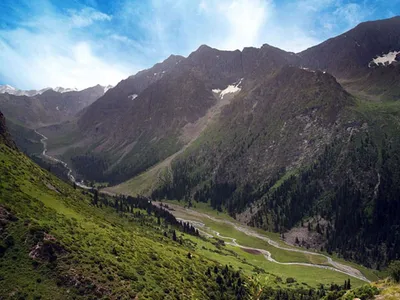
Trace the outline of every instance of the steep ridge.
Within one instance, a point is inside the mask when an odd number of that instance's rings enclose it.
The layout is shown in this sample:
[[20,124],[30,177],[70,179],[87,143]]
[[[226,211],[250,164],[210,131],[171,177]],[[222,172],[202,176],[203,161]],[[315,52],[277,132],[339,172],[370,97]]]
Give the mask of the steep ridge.
[[303,64],[312,68],[330,72],[336,77],[345,79],[363,75],[369,71],[369,63],[376,57],[391,51],[400,51],[400,17],[398,16],[389,19],[365,22],[360,24],[354,28],[336,37],[330,39],[318,45],[308,49],[298,54],[303,59]]
[[[396,53],[400,53],[400,16],[388,19],[361,23],[353,29],[338,36],[297,54],[301,57],[303,65],[313,69],[317,69],[329,72],[335,76],[344,86],[354,93],[363,97],[367,96],[371,99],[376,100],[399,100],[400,79],[397,67],[392,66],[400,63],[400,54],[396,58]],[[393,59],[389,60],[388,57],[390,53],[394,53]],[[377,64],[372,61],[378,57],[382,59],[376,60]]]
[[[173,163],[172,186],[163,187],[152,196],[166,196],[171,199],[193,197],[198,200],[204,197],[209,198],[209,189],[227,194],[222,197],[214,195],[213,200],[228,198],[237,203],[211,203],[216,209],[225,204],[232,207],[231,213],[238,212],[249,204],[251,199],[244,194],[240,196],[246,184],[257,185],[261,182],[267,182],[284,170],[290,171],[311,162],[336,136],[343,134],[342,114],[345,107],[353,104],[354,100],[336,81],[331,75],[320,72],[312,72],[289,66],[283,68],[273,76],[256,85],[247,93],[240,93],[234,101],[223,109],[219,122],[204,133],[200,142],[188,148],[186,152]],[[197,178],[192,178],[191,172],[197,173]],[[237,189],[236,196],[232,194]]]
[[[212,90],[224,89],[231,85],[240,83],[244,89],[260,76],[268,76],[284,64],[297,63],[298,58],[293,54],[265,45],[260,49],[248,48],[243,51],[222,51],[203,45],[185,59],[174,56],[148,70],[139,73],[123,81],[84,111],[78,120],[75,136],[85,136],[75,140],[76,146],[72,145],[69,153],[65,153],[64,157],[71,160],[78,172],[84,172],[89,169],[96,170],[90,174],[82,174],[92,179],[102,181],[120,182],[129,178],[182,149],[184,144],[180,138],[183,128],[188,124],[192,124],[204,116],[217,102]],[[58,132],[44,131],[42,132],[51,139]]]

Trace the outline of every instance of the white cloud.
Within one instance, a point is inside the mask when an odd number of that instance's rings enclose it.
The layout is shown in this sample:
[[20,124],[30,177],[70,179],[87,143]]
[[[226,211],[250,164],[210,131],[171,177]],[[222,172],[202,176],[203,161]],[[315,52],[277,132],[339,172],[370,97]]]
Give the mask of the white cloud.
[[349,4],[341,5],[333,12],[333,16],[334,16],[339,20],[344,21],[346,22],[348,27],[352,27],[357,24],[361,22],[364,18],[365,17],[364,13],[365,13],[360,5],[355,3],[347,3]]
[[89,7],[87,7],[79,11],[73,10],[68,11],[70,12],[71,18],[70,20],[73,27],[85,27],[90,25],[97,21],[109,21],[113,18],[112,17],[106,14]]
[[223,20],[228,28],[226,36],[221,39],[217,44],[218,48],[230,50],[241,49],[244,47],[254,45],[261,45],[263,42],[261,34],[261,30],[266,23],[269,15],[272,9],[271,2],[263,0],[254,0],[250,1],[246,0],[237,0],[233,1],[219,1],[217,6],[218,14]]
[[[163,0],[153,0],[149,2],[151,15],[143,18],[143,12],[133,2],[127,1],[120,12],[127,25],[134,28],[139,25],[141,30],[145,33],[148,51],[159,53],[160,57],[165,57],[172,53],[187,55],[201,44],[205,44],[223,50],[235,50],[250,46],[260,47],[264,42],[291,51],[300,51],[318,43],[320,39],[309,29],[308,22],[309,17],[324,6],[316,0],[303,1],[303,5],[289,4],[283,6],[276,1],[270,0],[199,0],[195,1]],[[328,4],[336,0],[322,0],[323,4]]]
[[84,9],[73,16],[64,17],[48,12],[42,17],[31,20],[25,27],[9,30],[0,30],[0,73],[3,77],[11,79],[9,83],[19,88],[25,89],[62,86],[81,89],[98,84],[106,85],[111,84],[113,85],[138,70],[130,62],[125,65],[118,63],[120,57],[113,52],[106,56],[99,56],[94,49],[99,43],[93,43],[89,36],[84,35],[81,31],[77,32],[71,27],[78,26],[88,26],[96,21],[109,20],[106,16],[93,10]]

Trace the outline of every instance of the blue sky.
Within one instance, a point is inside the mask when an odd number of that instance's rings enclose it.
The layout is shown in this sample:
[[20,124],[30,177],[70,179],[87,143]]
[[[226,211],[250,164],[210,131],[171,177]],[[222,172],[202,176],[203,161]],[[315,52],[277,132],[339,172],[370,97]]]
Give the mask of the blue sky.
[[265,43],[290,51],[298,52],[349,29],[363,21],[387,18],[400,14],[400,0],[351,1],[341,0],[305,0],[301,1],[273,0],[118,0],[111,1],[90,0],[0,0],[0,84],[9,84],[22,89],[28,89],[58,86],[84,88],[98,84],[115,84],[124,78],[142,69],[147,68],[173,54],[180,54],[186,56],[203,44],[226,50],[241,49],[246,46],[260,46]]

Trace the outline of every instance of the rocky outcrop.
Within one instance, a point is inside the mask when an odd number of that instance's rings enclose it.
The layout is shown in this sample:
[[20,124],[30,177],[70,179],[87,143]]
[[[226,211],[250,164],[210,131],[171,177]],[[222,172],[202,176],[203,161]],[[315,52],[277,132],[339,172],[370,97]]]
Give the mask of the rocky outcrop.
[[41,231],[37,231],[33,233],[32,239],[36,242],[29,252],[29,256],[34,260],[44,262],[54,262],[57,260],[58,256],[66,253],[66,251],[57,241],[55,237],[45,232]]

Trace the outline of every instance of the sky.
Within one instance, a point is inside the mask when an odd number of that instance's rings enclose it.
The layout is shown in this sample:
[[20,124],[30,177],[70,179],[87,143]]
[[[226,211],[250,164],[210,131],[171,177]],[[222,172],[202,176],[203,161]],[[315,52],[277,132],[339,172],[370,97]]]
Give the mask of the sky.
[[0,84],[8,84],[21,89],[36,89],[58,86],[81,89],[99,84],[104,85],[114,85],[123,79],[166,58],[171,54],[178,54],[186,56],[203,44],[223,50],[234,50],[249,46],[259,47],[266,43],[288,51],[298,52],[348,30],[363,21],[387,18],[400,14],[400,0],[362,0],[358,1],[334,0],[304,0],[300,1],[278,0],[116,0],[112,1],[96,0],[0,0]]

